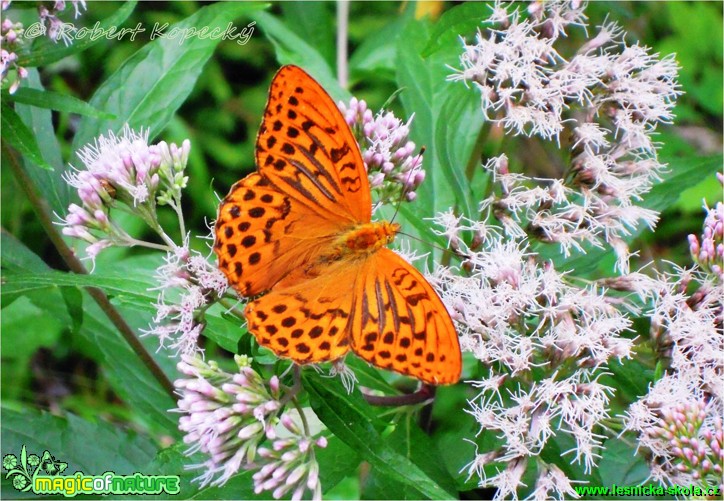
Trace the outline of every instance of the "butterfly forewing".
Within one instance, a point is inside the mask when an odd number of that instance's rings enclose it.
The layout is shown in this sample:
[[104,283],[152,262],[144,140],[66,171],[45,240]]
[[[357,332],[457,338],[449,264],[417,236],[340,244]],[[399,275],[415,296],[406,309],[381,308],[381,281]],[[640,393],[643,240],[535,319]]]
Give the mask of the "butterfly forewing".
[[249,330],[255,334],[260,344],[271,349],[278,355],[289,358],[300,364],[334,360],[343,356],[349,349],[349,334],[350,318],[354,299],[355,277],[359,265],[337,262],[328,267],[320,275],[313,269],[308,271],[303,268],[295,270],[271,292],[250,303],[244,311]]
[[285,66],[274,76],[269,93],[269,99],[257,140],[256,160],[259,170],[281,189],[314,211],[337,221],[354,223],[369,222],[371,217],[371,197],[365,168],[358,146],[350,129],[336,105],[324,89],[305,72],[296,66]]
[[224,272],[231,285],[244,296],[252,296],[270,289],[280,280],[296,268],[314,260],[339,230],[338,226],[308,209],[291,197],[281,192],[259,173],[253,173],[234,185],[221,204],[215,227],[215,250],[218,257],[220,269]]

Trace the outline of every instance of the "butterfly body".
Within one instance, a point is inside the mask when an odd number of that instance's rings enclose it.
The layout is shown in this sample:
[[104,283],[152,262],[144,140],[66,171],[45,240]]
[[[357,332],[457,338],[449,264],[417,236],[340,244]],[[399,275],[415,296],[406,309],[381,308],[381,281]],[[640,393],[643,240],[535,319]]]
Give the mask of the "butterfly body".
[[342,255],[360,255],[364,256],[375,252],[391,243],[401,227],[396,223],[392,223],[385,221],[362,224],[343,234],[338,241]]
[[285,66],[274,77],[257,142],[257,171],[235,184],[220,206],[215,229],[215,251],[228,281],[243,296],[255,298],[244,309],[248,329],[263,346],[302,365],[340,359],[350,350],[376,366],[400,372],[433,384],[452,384],[460,378],[461,357],[457,334],[443,303],[420,272],[387,247],[401,228],[396,223],[371,221],[371,199],[365,166],[353,134],[331,98],[310,76],[296,66]]

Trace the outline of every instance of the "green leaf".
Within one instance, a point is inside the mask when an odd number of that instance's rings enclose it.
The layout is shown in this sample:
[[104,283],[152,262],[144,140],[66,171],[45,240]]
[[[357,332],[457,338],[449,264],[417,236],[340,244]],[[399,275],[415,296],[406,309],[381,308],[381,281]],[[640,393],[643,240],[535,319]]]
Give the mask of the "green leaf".
[[[154,285],[152,269],[157,260],[144,258],[122,261],[116,264],[115,271],[97,280],[95,275],[78,275],[50,270],[43,272],[33,273],[4,270],[3,280],[13,284],[10,288],[18,294],[26,294],[32,300],[35,296],[42,297],[44,301],[34,302],[35,306],[44,310],[41,316],[48,319],[62,319],[67,329],[77,326],[76,318],[68,319],[68,308],[74,317],[79,317],[77,309],[82,306],[82,326],[77,334],[72,337],[74,347],[98,362],[114,389],[129,406],[137,412],[143,423],[167,434],[174,436],[178,434],[176,416],[167,411],[175,406],[175,402],[149,371],[93,300],[89,297],[69,298],[69,305],[58,292],[59,288],[75,289],[84,286],[100,286],[110,291],[109,295],[121,314],[136,332],[149,327],[157,291],[147,291],[148,287]],[[175,362],[166,351],[158,352],[158,339],[152,336],[141,337],[142,343],[172,380],[176,377]],[[13,340],[3,335],[3,342]],[[4,305],[7,296],[3,293],[2,298]],[[108,286],[115,281],[116,287]]]
[[[462,410],[469,407],[469,399],[473,399],[472,388],[468,385],[455,385],[438,388],[433,409],[432,421],[434,425],[434,431],[431,437],[435,442],[437,448],[440,452],[440,463],[445,464],[447,468],[454,476],[458,490],[469,490],[476,487],[480,479],[474,475],[469,481],[468,468],[475,455],[476,449],[482,453],[496,449],[500,446],[500,442],[491,442],[495,437],[495,431],[487,433],[488,438],[487,443],[479,436],[486,433],[480,429],[480,425],[472,414]],[[469,441],[475,440],[477,445]],[[494,472],[494,467],[489,469]]]
[[69,314],[72,321],[72,328],[73,332],[78,332],[82,325],[83,321],[83,295],[80,289],[76,287],[61,287],[60,291]]
[[410,208],[406,205],[400,203],[399,211],[404,217],[408,223],[410,223],[421,235],[425,235],[426,242],[430,242],[443,248],[448,248],[448,243],[444,236],[433,234],[430,230],[430,222],[423,219],[416,213],[414,209]]
[[608,363],[608,369],[612,374],[612,384],[615,382],[617,390],[629,400],[635,399],[638,397],[642,397],[648,393],[649,386],[654,380],[654,371],[646,367],[639,361],[635,360],[622,360],[624,361],[613,360]]
[[323,492],[327,492],[333,488],[339,483],[356,472],[362,460],[361,456],[348,446],[341,440],[336,437],[332,436],[328,438],[327,448],[315,448],[315,454],[319,465],[320,477]]
[[346,357],[345,363],[354,373],[359,385],[369,389],[380,391],[386,394],[394,394],[398,391],[386,381],[382,375],[382,371],[372,366],[368,363],[358,357]]
[[[161,38],[149,43],[128,59],[96,92],[90,102],[93,107],[114,114],[117,118],[113,120],[83,117],[72,145],[75,152],[84,145],[92,142],[93,138],[110,130],[118,133],[126,123],[136,130],[141,128],[148,129],[152,138],[161,131],[192,90],[203,69],[204,64],[211,56],[220,39],[193,37],[181,43],[175,38]],[[201,8],[184,20],[169,27],[165,33],[177,30],[206,27],[210,30],[217,28],[223,30],[231,20],[262,8],[261,3],[223,2]]]
[[241,337],[248,334],[245,328],[242,328],[243,321],[237,318],[235,323],[233,319],[227,319],[215,316],[208,312],[205,318],[206,324],[203,333],[204,336],[213,341],[221,347],[231,353],[238,353],[238,348]]
[[[120,333],[110,323],[105,314],[90,297],[84,297],[84,321],[78,336],[84,344],[96,350],[93,354],[114,390],[144,424],[156,432],[176,438],[180,434],[177,428],[177,415],[168,411],[176,407],[176,403],[141,361]],[[158,340],[151,336],[140,338],[146,349],[172,380],[178,375],[172,371],[174,361],[170,359],[165,351],[157,352]],[[139,317],[137,309],[127,310],[119,308],[120,314],[133,326],[145,321]],[[135,333],[140,332],[136,325]]]
[[668,166],[668,171],[661,176],[662,180],[654,185],[649,193],[644,196],[643,206],[658,211],[662,211],[676,204],[683,191],[695,185],[705,178],[710,177],[714,178],[716,173],[722,169],[722,155],[715,155],[710,157],[659,159]]
[[[95,36],[90,32],[88,36],[75,40],[72,44],[67,46],[61,43],[57,43],[44,36],[37,39],[33,45],[30,53],[24,55],[20,55],[17,62],[18,66],[30,67],[44,66],[59,60],[69,55],[81,52],[91,46],[102,41],[108,42],[106,36]],[[121,7],[112,15],[88,29],[97,28],[97,33],[101,33],[100,29],[106,32],[110,29],[119,26],[124,22],[134,9],[137,2],[136,0],[131,0],[123,3]]]
[[420,495],[432,499],[448,499],[457,497],[443,488],[407,457],[396,451],[378,431],[384,424],[372,414],[369,407],[358,392],[349,395],[338,381],[324,379],[315,374],[304,373],[305,387],[310,395],[310,402],[314,411],[331,432],[359,454],[375,468],[395,480],[419,491]]
[[70,463],[67,473],[81,471],[88,475],[99,475],[110,470],[118,474],[132,474],[141,470],[151,459],[157,449],[150,438],[141,436],[134,432],[119,429],[102,421],[91,423],[69,414],[62,418],[48,414],[29,410],[20,412],[3,407],[2,412],[3,423],[1,433],[4,453],[13,453],[21,450],[24,445],[30,454],[42,455],[46,449],[59,460]]
[[437,51],[448,47],[452,44],[460,49],[460,36],[474,33],[477,28],[482,26],[482,22],[490,13],[488,6],[477,2],[468,2],[454,7],[445,12],[434,26],[430,35],[428,44],[422,51],[423,57],[427,57]]
[[26,293],[30,291],[56,286],[83,287],[98,287],[108,294],[118,297],[134,304],[150,306],[150,303],[156,299],[156,294],[147,289],[155,284],[151,281],[145,280],[119,273],[110,272],[103,275],[99,274],[86,275],[62,272],[55,270],[49,270],[43,273],[29,273],[25,272],[4,274],[5,282],[1,294],[9,294]]
[[329,67],[334,67],[336,56],[335,23],[334,12],[336,7],[334,3],[323,1],[306,1],[304,2],[280,2],[280,6],[284,17],[284,25],[293,30],[301,39],[306,41],[326,62]]
[[364,39],[361,44],[354,52],[349,60],[350,73],[363,73],[371,75],[378,75],[382,72],[394,75],[396,64],[398,39],[409,16],[396,16],[384,27],[380,30],[369,34]]
[[675,208],[680,210],[686,213],[703,214],[703,200],[707,200],[709,207],[715,205],[716,201],[721,200],[722,196],[722,185],[715,176],[707,176],[694,186],[683,191],[680,196]]
[[[80,298],[66,296],[65,301],[73,318],[72,326],[77,327],[80,316],[83,320],[78,336],[89,348],[88,355],[96,359],[103,368],[114,389],[139,415],[146,423],[171,435],[178,434],[175,416],[167,413],[176,403],[148,370],[118,331],[112,325],[94,301],[88,297]],[[56,287],[69,288],[89,286],[100,287],[109,293],[122,315],[133,326],[136,322],[136,333],[147,326],[155,299],[155,292],[147,290],[152,283],[136,279],[120,272],[108,274],[104,277],[93,275],[79,275],[51,270],[41,273],[5,273],[2,278],[6,282],[2,289],[3,302],[7,294],[12,295],[41,293],[47,297],[49,291],[57,291]],[[166,352],[156,353],[158,340],[148,337],[141,339],[148,352],[153,354],[157,362],[173,374],[173,361],[168,358]],[[124,311],[121,306],[132,304],[132,311]],[[140,315],[141,308],[147,310],[149,319]],[[64,300],[61,296],[57,301],[64,305]],[[82,315],[77,311],[83,304]],[[45,315],[54,319],[57,315]]]
[[[53,124],[52,112],[49,110],[17,103],[14,108],[26,125],[32,130],[43,157],[54,169],[50,170],[42,169],[31,160],[26,157],[23,164],[25,171],[35,187],[45,201],[49,204],[51,211],[57,214],[65,214],[71,198],[71,189],[62,177],[64,170],[60,147]],[[30,67],[24,86],[28,88],[43,90],[37,69]]]
[[[479,98],[462,85],[446,80],[451,72],[449,66],[455,64],[459,55],[459,49],[451,47],[444,51],[440,50],[426,58],[421,55],[431,35],[432,26],[425,20],[410,19],[398,41],[397,79],[402,90],[401,98],[407,114],[416,113],[411,129],[412,138],[417,144],[428,147],[424,162],[427,178],[417,191],[416,212],[419,218],[429,217],[455,206],[471,218],[477,215],[477,204],[470,187],[470,182],[466,171],[471,159],[479,155],[476,150],[483,119],[479,109]],[[429,224],[424,239],[430,233]]]
[[[546,442],[542,451],[539,457],[546,463],[555,465],[561,469],[568,478],[575,479],[580,479],[585,478],[595,484],[600,484],[600,479],[598,476],[598,469],[594,469],[591,475],[588,475],[582,460],[574,460],[575,452],[578,448],[576,441],[571,433],[558,433]],[[527,486],[533,486],[529,482]],[[486,448],[480,450],[491,450]],[[497,467],[500,468],[500,462]]]
[[253,16],[264,34],[274,46],[279,64],[296,64],[312,75],[336,101],[349,99],[349,93],[341,89],[329,65],[323,56],[312,46],[290,29],[276,17],[266,12],[258,12]]
[[[668,171],[661,176],[662,180],[654,185],[649,193],[643,196],[642,207],[658,211],[662,211],[670,207],[675,206],[682,192],[708,176],[713,177],[721,167],[721,156],[704,158],[660,160],[664,163],[668,163]],[[584,246],[586,253],[575,253],[571,256],[565,258],[558,245],[538,244],[532,249],[546,259],[552,259],[556,267],[569,270],[579,275],[591,274],[606,264],[605,258],[611,258],[610,247],[594,248],[589,245]],[[637,230],[631,230],[631,235],[624,239],[629,242],[648,229],[640,224]]]
[[13,108],[3,102],[0,103],[1,117],[1,124],[3,132],[3,141],[5,141],[22,155],[44,169],[53,170],[53,167],[48,164],[44,159],[33,134]]
[[[5,282],[0,293],[3,299],[60,286],[66,300],[70,299],[66,291],[80,287],[98,287],[111,297],[116,304],[154,313],[157,291],[150,289],[157,285],[148,275],[130,274],[121,270],[115,271],[96,272],[88,275],[62,272],[55,270],[47,270],[40,273],[15,270],[5,274]],[[247,331],[241,327],[241,321],[233,321],[222,318],[223,307],[215,307],[206,312],[207,326],[204,330],[204,335],[226,350],[236,354],[239,340]],[[76,303],[67,305],[75,312]],[[80,299],[75,296],[74,301]]]
[[639,485],[646,481],[650,475],[650,471],[648,466],[642,457],[637,453],[635,444],[627,444],[623,439],[613,438],[606,441],[601,451],[601,458],[598,463],[597,471],[600,476],[602,485],[628,485],[632,486]]
[[100,111],[87,103],[70,95],[35,89],[31,88],[21,87],[13,94],[3,93],[3,99],[15,102],[36,106],[42,108],[94,117],[111,119],[116,117],[114,115]]
[[[95,359],[104,371],[115,391],[135,410],[145,423],[170,435],[178,435],[176,417],[167,411],[175,407],[175,402],[142,362],[94,301],[87,297],[77,298],[66,290],[66,296],[53,296],[59,289],[74,289],[81,286],[101,286],[115,293],[116,303],[132,304],[133,308],[128,312],[121,310],[121,314],[132,324],[141,322],[136,331],[148,325],[148,320],[139,315],[141,306],[151,313],[155,297],[145,283],[128,278],[100,278],[90,275],[77,275],[55,271],[48,271],[44,273],[6,273],[2,276],[7,286],[2,288],[3,305],[7,295],[22,294],[42,297],[48,308],[58,309],[58,304],[65,308],[47,315],[36,307],[30,319],[13,315],[6,317],[21,319],[16,331],[9,329],[3,333],[2,340],[15,343],[27,338],[36,340],[41,338],[26,335],[28,324],[39,325],[41,320],[57,322],[60,317],[62,322],[56,329],[60,329],[65,325],[76,330],[80,326],[78,336],[89,349],[87,354]],[[175,376],[173,361],[169,359],[166,352],[157,353],[158,340],[151,337],[141,339],[147,350],[166,371],[171,373],[171,380]],[[58,332],[47,326],[38,328],[43,332]],[[10,307],[23,303],[17,299]],[[115,281],[117,286],[108,286]],[[83,306],[82,313],[78,310]]]
[[41,258],[34,253],[19,240],[9,233],[4,229],[0,229],[0,247],[3,251],[0,255],[0,265],[3,269],[16,272],[20,271],[33,272],[41,272],[50,269]]
[[[441,168],[446,177],[447,183],[458,196],[458,201],[464,213],[472,217],[478,213],[476,197],[471,188],[471,184],[467,177],[466,168],[475,152],[479,134],[483,126],[484,118],[480,108],[480,99],[476,92],[472,92],[463,85],[452,86],[443,94],[439,108],[438,116],[448,118],[438,122],[435,133],[435,143]],[[479,161],[480,153],[478,152],[475,159],[475,168],[479,169]]]
[[[70,320],[64,311],[58,311],[56,305],[64,306],[58,290],[50,290],[27,297],[23,296],[7,302],[5,295],[2,301],[3,309],[0,318],[0,327],[2,331],[0,338],[0,348],[3,353],[2,376],[2,400],[21,400],[30,399],[29,388],[32,375],[29,369],[33,357],[41,347],[52,348],[60,339],[64,329]],[[43,301],[55,303],[43,307]],[[28,327],[32,325],[32,332]]]
[[[423,432],[412,419],[412,414],[406,414],[395,427],[392,433],[384,438],[389,443],[394,444],[395,449],[415,464],[440,486],[448,492],[455,493],[457,490],[455,482],[441,460],[441,454],[430,437]],[[369,499],[418,499],[420,495],[417,489],[399,482],[389,475],[379,470],[373,470],[369,476],[373,482],[364,484],[364,496]]]

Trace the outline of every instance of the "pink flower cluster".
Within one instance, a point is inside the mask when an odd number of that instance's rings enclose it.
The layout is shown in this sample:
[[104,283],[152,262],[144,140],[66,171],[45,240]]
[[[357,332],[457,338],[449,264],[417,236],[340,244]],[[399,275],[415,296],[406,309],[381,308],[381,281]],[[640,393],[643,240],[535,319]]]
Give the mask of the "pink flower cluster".
[[[10,94],[14,93],[21,83],[22,79],[27,78],[28,73],[26,68],[22,67],[17,64],[18,55],[17,52],[22,45],[23,27],[21,23],[14,23],[8,16],[3,15],[4,18],[0,24],[0,84],[4,85],[12,79],[11,83],[8,90]],[[2,11],[4,11],[10,6],[10,1],[2,0]]]
[[704,487],[722,484],[721,432],[724,409],[724,358],[724,332],[722,324],[724,309],[721,285],[713,282],[719,278],[700,271],[679,270],[675,273],[662,275],[656,280],[650,280],[648,291],[641,294],[650,304],[647,309],[651,319],[652,338],[666,370],[662,377],[655,382],[644,397],[632,404],[626,412],[625,421],[626,429],[636,433],[640,444],[650,452],[649,459],[653,478],[663,483]]
[[[15,92],[23,79],[27,78],[28,73],[27,68],[17,65],[18,53],[24,43],[22,37],[24,30],[22,23],[15,23],[4,14],[0,27],[0,84],[4,85],[11,80],[8,90],[11,95]],[[73,41],[68,35],[69,26],[58,18],[56,14],[64,10],[66,5],[65,1],[60,0],[55,2],[50,10],[46,5],[38,4],[38,11],[40,22],[49,38],[56,42],[61,38],[67,46]],[[75,17],[79,17],[81,8],[86,9],[86,0],[72,0],[75,10]],[[2,0],[1,8],[4,13],[10,6],[11,0]]]
[[190,142],[186,139],[180,148],[173,144],[169,145],[164,142],[153,145],[148,145],[148,132],[136,133],[126,125],[121,136],[117,136],[110,130],[107,136],[100,136],[93,145],[88,145],[77,153],[86,168],[69,170],[64,175],[66,182],[77,190],[82,205],[71,204],[67,218],[63,222],[65,235],[82,239],[91,244],[86,250],[87,256],[92,259],[103,249],[113,245],[129,246],[145,244],[134,239],[112,220],[110,212],[112,208],[122,204],[145,220],[150,227],[157,231],[171,248],[176,247],[161,229],[156,220],[156,204],[167,204],[176,210],[181,222],[180,205],[181,192],[188,179],[183,175],[190,149]]
[[676,470],[679,477],[691,476],[694,482],[700,483],[705,488],[712,486],[724,489],[724,432],[722,428],[722,417],[707,411],[704,399],[695,402],[673,403],[660,409],[661,418],[658,425],[650,431],[652,439],[662,441],[662,446],[670,452],[670,461],[667,466]]
[[397,203],[403,195],[405,200],[412,201],[416,198],[416,190],[425,179],[425,172],[422,167],[422,155],[418,153],[415,143],[409,140],[411,118],[405,124],[391,112],[380,111],[375,117],[365,101],[352,98],[348,105],[340,102],[339,107],[356,136],[361,148],[372,190],[378,194],[379,203]]
[[[253,477],[255,492],[271,491],[272,497],[278,499],[291,493],[294,500],[301,499],[307,489],[315,500],[321,499],[321,485],[319,481],[319,467],[315,457],[314,447],[324,448],[327,444],[326,438],[311,439],[305,426],[301,429],[288,413],[281,415],[286,399],[279,379],[274,375],[267,384],[250,366],[251,360],[241,356],[234,357],[239,371],[231,374],[221,370],[215,362],[207,363],[197,357],[184,355],[178,365],[179,371],[186,376],[174,383],[181,397],[177,409],[184,414],[179,421],[179,429],[185,433],[184,442],[189,445],[188,455],[200,451],[209,457],[204,463],[192,466],[205,471],[198,479],[202,485],[222,485],[242,469],[255,470]],[[267,440],[268,446],[259,446]]]
[[[701,267],[719,277],[720,281],[724,284],[724,204],[721,202],[717,202],[716,206],[710,209],[705,205],[705,209],[707,214],[704,224],[703,232],[699,240],[696,235],[692,234],[688,236],[690,251],[693,258]],[[724,184],[724,175],[717,173],[717,177],[722,184]]]
[[[72,39],[68,32],[75,29],[60,19],[57,15],[66,9],[66,2],[63,0],[56,0],[50,10],[44,5],[39,5],[38,9],[40,21],[44,26],[48,37],[56,43],[62,39],[65,45],[71,45]],[[81,15],[81,9],[86,9],[86,0],[72,0],[71,3],[73,4],[76,18]]]
[[164,264],[157,269],[157,275],[159,294],[156,306],[156,314],[153,320],[154,324],[144,334],[157,336],[161,347],[165,347],[167,342],[171,343],[168,348],[175,350],[177,354],[192,355],[200,351],[198,339],[205,327],[203,316],[206,309],[223,296],[229,285],[223,273],[198,252],[190,250],[187,245],[183,247],[177,247],[167,253]]
[[629,251],[624,239],[642,223],[652,228],[657,220],[657,213],[638,206],[638,202],[650,189],[665,166],[659,162],[653,136],[658,125],[671,122],[676,98],[681,93],[676,79],[678,67],[672,55],[661,58],[647,48],[625,43],[623,30],[612,22],[601,26],[597,34],[567,58],[556,50],[557,43],[571,24],[586,27],[583,2],[558,1],[531,3],[528,17],[500,2],[496,2],[486,30],[478,32],[475,42],[464,44],[460,70],[450,76],[450,80],[472,84],[481,93],[481,107],[488,120],[502,127],[511,135],[535,136],[560,143],[561,134],[573,138],[569,164],[560,179],[536,179],[508,172],[507,158],[492,159],[487,166],[503,189],[484,201],[483,208],[494,207],[496,215],[512,233],[525,232],[543,241],[558,243],[566,254],[573,248],[584,249],[583,243],[599,246],[608,243],[618,255],[618,269],[628,273]]
[[[562,453],[591,471],[596,465],[604,439],[605,423],[611,418],[610,403],[614,389],[599,381],[611,359],[631,358],[634,341],[625,335],[633,323],[606,290],[596,284],[581,287],[574,285],[549,262],[539,263],[539,257],[530,252],[523,240],[505,238],[500,228],[466,220],[448,213],[437,218],[440,230],[466,258],[463,265],[465,273],[449,267],[440,267],[428,277],[440,293],[456,324],[462,349],[471,353],[485,368],[485,376],[470,383],[480,392],[468,405],[481,430],[497,433],[502,445],[475,455],[469,471],[480,475],[480,486],[493,486],[499,489],[495,499],[503,499],[516,494],[521,487],[522,476],[533,457],[540,469],[537,488],[542,499],[551,495],[570,496],[571,488],[560,481],[562,471],[539,456],[553,436],[568,435],[575,447]],[[459,235],[465,232],[477,235],[480,245],[478,252],[466,247]],[[485,468],[496,471],[495,475],[486,474]]]

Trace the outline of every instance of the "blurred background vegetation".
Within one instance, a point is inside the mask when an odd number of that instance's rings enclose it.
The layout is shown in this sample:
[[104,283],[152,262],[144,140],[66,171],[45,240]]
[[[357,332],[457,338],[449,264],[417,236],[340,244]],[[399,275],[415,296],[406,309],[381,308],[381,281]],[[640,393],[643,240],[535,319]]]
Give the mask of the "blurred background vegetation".
[[[207,223],[215,218],[218,196],[222,198],[232,184],[253,169],[254,143],[271,78],[280,66],[275,45],[258,25],[247,45],[221,41],[186,102],[157,139],[179,143],[188,137],[192,144],[184,211],[191,234],[208,234]],[[685,94],[678,99],[676,125],[659,129],[660,153],[674,172],[680,164],[721,154],[723,92],[722,75],[722,2],[591,2],[587,11],[591,23],[590,34],[607,16],[626,28],[629,43],[638,40],[663,55],[674,52],[681,67],[679,80]],[[91,420],[105,420],[142,428],[143,419],[129,411],[95,362],[93,340],[74,335],[76,326],[64,316],[51,317],[32,305],[15,303],[2,315],[2,405],[19,408],[29,404],[45,409],[67,410]],[[395,46],[401,17],[427,11],[438,16],[461,2],[351,2],[349,19],[350,93],[365,100],[376,111],[397,91]],[[667,259],[684,266],[690,264],[686,235],[701,232],[703,198],[711,205],[721,198],[721,186],[712,176],[698,180],[662,213],[657,232],[644,232],[634,247],[643,249],[638,266],[652,259]],[[148,41],[149,30],[134,41],[105,41],[39,70],[44,88],[89,101],[98,87]],[[336,4],[332,2],[274,2],[267,12],[318,51],[332,69],[336,64]],[[29,203],[6,165],[2,165],[2,227],[53,267],[64,270],[64,264],[45,235]],[[205,2],[140,2],[123,26],[175,23],[191,15]],[[65,164],[73,159],[71,145],[78,122],[77,115],[54,112],[53,118]],[[116,12],[122,2],[88,2],[88,9],[74,23],[88,27]],[[529,176],[552,176],[558,167],[544,157],[528,158],[519,151],[519,163]],[[10,9],[15,19],[31,24],[38,16],[32,3],[15,1]],[[134,249],[112,249],[99,255],[99,269],[138,251]],[[435,412],[441,415],[465,398],[464,393],[436,405]],[[399,117],[407,118],[398,98],[387,104]],[[570,38],[561,43],[579,46],[584,35],[574,30]],[[459,443],[464,433],[450,431],[449,444]],[[136,233],[143,231],[138,221],[124,221]],[[461,445],[453,446],[442,453],[454,455]],[[142,328],[149,319],[138,318],[133,322]],[[207,356],[215,357],[213,346],[207,347]],[[249,20],[237,20],[234,25],[243,27]],[[31,323],[32,335],[21,335]],[[485,7],[480,5],[481,19],[487,15]],[[483,150],[483,157],[498,153]]]
[[[210,188],[223,197],[230,185],[252,169],[254,143],[270,80],[279,67],[274,47],[258,25],[246,46],[223,40],[207,64],[192,94],[160,137],[169,142],[191,138],[193,147],[189,173],[193,181],[187,191],[185,212],[192,229],[204,233],[205,222],[214,218],[218,201],[210,196]],[[676,108],[676,126],[660,130],[661,154],[664,158],[718,154],[721,150],[722,116],[722,4],[717,2],[591,2],[587,11],[592,28],[608,16],[625,27],[630,44],[636,39],[664,55],[674,52],[681,67],[679,81],[684,92]],[[400,33],[392,28],[406,10],[442,12],[462,2],[423,2],[419,5],[396,2],[350,2],[349,38],[351,65],[350,93],[367,101],[373,110],[379,109],[398,90],[395,81],[395,57],[391,38]],[[98,43],[81,53],[42,68],[41,79],[47,89],[90,100],[95,90],[130,56],[147,43],[151,25],[178,22],[196,11],[204,2],[141,2],[122,26],[142,25],[148,29],[133,41]],[[334,2],[291,2],[274,3],[269,11],[309,44],[316,48],[331,68],[335,68],[336,7]],[[57,262],[54,251],[38,225],[32,223],[32,211],[20,190],[15,189],[11,176],[4,176],[2,225],[50,263]],[[656,238],[665,233],[670,237],[663,243],[680,241],[670,252],[685,251],[686,234],[698,231],[702,197],[715,197],[719,188],[714,177],[683,193],[672,215],[664,214]],[[72,159],[71,142],[78,116],[65,113],[53,113],[65,161]],[[88,10],[75,23],[87,27],[117,11],[120,2],[90,2]],[[524,166],[529,175],[550,175],[552,168],[539,159]],[[27,2],[17,2],[12,8],[24,13],[13,17],[32,20],[36,11]],[[399,116],[405,116],[397,99],[387,105]],[[581,33],[573,30],[570,46],[580,45]],[[481,17],[485,15],[485,7],[481,5]]]

